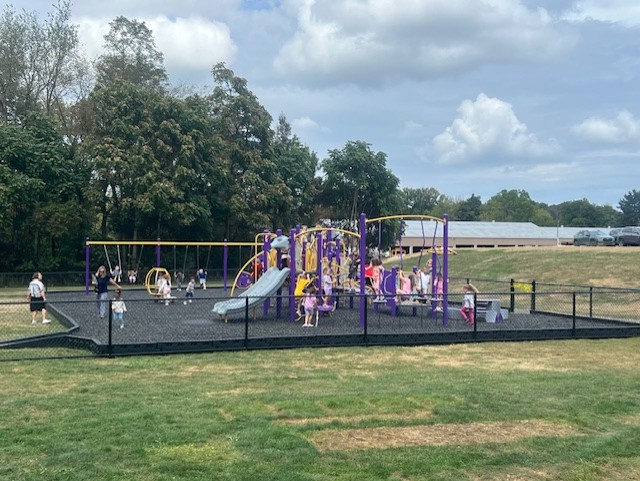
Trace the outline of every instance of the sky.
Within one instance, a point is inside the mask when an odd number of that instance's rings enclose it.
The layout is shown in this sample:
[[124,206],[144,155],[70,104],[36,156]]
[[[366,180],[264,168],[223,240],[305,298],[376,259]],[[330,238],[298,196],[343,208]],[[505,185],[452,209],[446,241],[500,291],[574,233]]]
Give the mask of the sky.
[[[342,149],[348,141],[366,141],[373,151],[387,154],[387,166],[400,180],[400,187],[431,187],[459,201],[475,194],[484,202],[504,189],[526,190],[534,201],[550,204],[586,199],[595,204],[617,206],[626,193],[640,188],[640,2],[636,0],[112,0],[74,0],[72,22],[77,25],[85,53],[92,59],[100,55],[110,21],[119,16],[144,22],[152,30],[172,84],[212,88],[211,66],[224,61],[248,86],[276,121],[284,113],[298,138],[323,160],[331,149]],[[52,11],[53,0],[14,0],[9,3],[17,10],[37,11],[43,19]]]

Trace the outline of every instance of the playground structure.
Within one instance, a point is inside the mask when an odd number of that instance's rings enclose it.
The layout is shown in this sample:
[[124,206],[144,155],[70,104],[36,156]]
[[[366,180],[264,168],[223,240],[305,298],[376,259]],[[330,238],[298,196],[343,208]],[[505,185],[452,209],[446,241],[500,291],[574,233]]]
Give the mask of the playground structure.
[[[288,279],[289,319],[294,323],[297,316],[297,301],[307,283],[314,282],[321,296],[324,268],[329,268],[336,283],[336,292],[359,293],[360,326],[364,326],[367,306],[370,296],[365,282],[367,275],[365,261],[370,258],[366,241],[368,229],[376,226],[380,237],[383,222],[391,220],[417,219],[433,223],[435,240],[437,228],[442,227],[443,246],[427,245],[424,235],[418,268],[424,251],[430,252],[432,263],[432,283],[436,272],[442,274],[443,283],[442,310],[442,321],[445,326],[448,321],[448,215],[441,218],[425,215],[394,215],[368,219],[364,213],[360,215],[358,232],[329,227],[303,228],[299,225],[285,236],[280,229],[274,233],[267,231],[257,234],[253,242],[181,242],[157,240],[127,242],[86,240],[86,294],[88,294],[91,275],[90,266],[91,246],[103,246],[107,255],[107,246],[117,245],[120,259],[120,245],[155,246],[155,268],[162,268],[161,248],[165,245],[174,248],[174,269],[176,265],[175,247],[208,247],[207,265],[212,247],[223,248],[223,287],[226,293],[228,286],[228,268],[229,246],[251,247],[252,254],[240,268],[231,285],[231,299],[215,304],[213,312],[226,320],[228,315],[240,312],[247,308],[256,309],[261,303],[266,313],[270,307],[269,299],[275,295],[277,316],[281,315],[282,291]],[[375,304],[374,309],[378,309],[383,305],[388,306],[395,317],[399,306],[395,298],[398,267],[394,266],[391,270],[385,272],[383,278],[384,304]],[[357,253],[359,260],[359,281],[354,292],[347,278],[349,267]],[[334,293],[328,305],[319,305],[319,311],[333,312],[337,304],[337,294]],[[436,298],[427,298],[432,314],[436,316]],[[399,240],[400,268],[403,261],[402,236]],[[233,297],[236,288],[248,288],[239,296]],[[253,267],[261,264],[264,274]],[[381,256],[378,244],[377,256]]]

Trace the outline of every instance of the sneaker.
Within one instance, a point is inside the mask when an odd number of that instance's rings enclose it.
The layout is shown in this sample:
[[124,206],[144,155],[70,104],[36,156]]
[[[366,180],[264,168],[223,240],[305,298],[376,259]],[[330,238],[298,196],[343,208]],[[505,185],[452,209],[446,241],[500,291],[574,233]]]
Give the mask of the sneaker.
[[43,324],[47,324],[51,323],[51,320],[47,319],[43,319],[42,322]]
[[33,324],[36,324],[37,321],[34,319],[33,318],[31,323]]
[[441,307],[436,307],[436,311],[438,312],[442,312],[443,310],[443,308]]
[[124,328],[124,325],[120,325],[119,328],[122,329]]

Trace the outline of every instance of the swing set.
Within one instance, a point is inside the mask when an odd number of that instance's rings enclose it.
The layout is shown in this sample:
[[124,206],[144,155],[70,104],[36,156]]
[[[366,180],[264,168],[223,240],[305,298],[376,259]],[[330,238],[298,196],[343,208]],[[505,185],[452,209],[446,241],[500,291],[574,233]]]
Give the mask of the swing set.
[[[435,275],[442,276],[443,292],[442,306],[443,310],[443,325],[448,323],[448,314],[447,310],[448,304],[448,256],[451,252],[448,246],[448,215],[441,218],[428,215],[417,215],[413,214],[385,216],[368,219],[364,213],[360,217],[360,231],[361,235],[360,250],[360,258],[365,260],[367,253],[366,243],[365,239],[368,226],[377,224],[378,236],[378,248],[377,252],[379,260],[381,254],[382,222],[390,220],[400,220],[401,224],[405,220],[421,220],[422,244],[417,269],[422,265],[422,258],[425,251],[432,254],[431,287],[432,292]],[[380,282],[385,294],[390,296],[386,303],[390,305],[394,316],[397,308],[395,300],[397,267],[388,272],[386,270]],[[426,249],[425,221],[434,222],[434,230],[430,247]],[[402,243],[402,224],[399,239],[399,269],[403,270],[404,250]],[[365,284],[361,283],[360,288],[360,308],[362,313],[367,301],[365,294],[366,290]],[[442,224],[443,232],[442,237],[443,247],[436,246],[435,241],[438,229]],[[366,272],[365,263],[361,261],[360,270],[360,278],[365,280]],[[432,300],[432,307],[434,314],[436,311],[436,303]],[[364,325],[364,319],[361,318],[361,325]],[[417,267],[413,266],[414,272]]]
[[255,248],[255,244],[250,242],[199,242],[165,241],[158,239],[154,241],[115,241],[86,239],[85,244],[85,295],[89,294],[92,277],[90,266],[93,247],[101,247],[104,252],[104,261],[109,265],[109,270],[112,274],[114,270],[109,253],[109,248],[115,248],[118,261],[117,265],[121,268],[122,255],[121,248],[125,253],[129,250],[134,252],[139,247],[139,253],[136,257],[135,268],[136,275],[140,268],[143,256],[144,247],[155,247],[155,261],[151,269],[156,268],[163,268],[162,263],[163,259],[162,252],[162,247],[171,247],[173,252],[173,262],[174,272],[178,272],[178,263],[177,248],[184,247],[185,251],[182,267],[183,274],[188,268],[189,248],[195,249],[195,271],[202,267],[200,260],[200,248],[207,249],[205,270],[208,268],[211,256],[212,248],[223,247],[223,285],[226,292],[227,288],[227,276],[229,253],[229,247],[248,247]]

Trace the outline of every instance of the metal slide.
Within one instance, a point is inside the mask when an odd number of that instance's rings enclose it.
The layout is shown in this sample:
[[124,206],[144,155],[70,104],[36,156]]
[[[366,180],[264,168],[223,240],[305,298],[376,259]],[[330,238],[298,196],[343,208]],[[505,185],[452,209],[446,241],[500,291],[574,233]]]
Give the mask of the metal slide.
[[247,304],[247,299],[249,308],[258,305],[267,298],[274,295],[283,284],[289,275],[290,269],[288,268],[279,269],[276,267],[271,267],[258,280],[258,281],[238,296],[224,301],[217,302],[211,312],[218,314],[222,317],[239,312],[243,312]]

